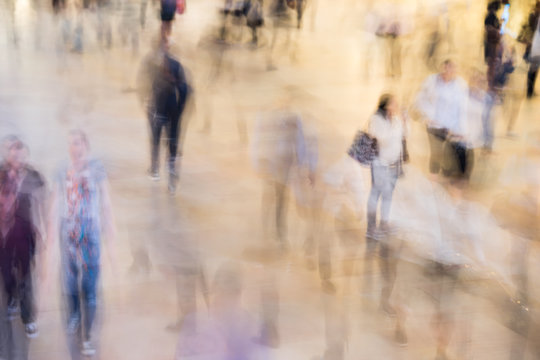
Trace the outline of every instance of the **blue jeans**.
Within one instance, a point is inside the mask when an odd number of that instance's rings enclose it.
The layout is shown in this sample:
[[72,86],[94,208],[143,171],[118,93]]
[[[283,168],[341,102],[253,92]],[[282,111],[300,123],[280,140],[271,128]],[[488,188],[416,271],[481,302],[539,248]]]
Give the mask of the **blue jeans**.
[[82,242],[77,246],[69,238],[68,231],[69,227],[64,223],[61,230],[62,236],[62,263],[63,289],[66,299],[68,307],[68,323],[75,322],[83,325],[84,335],[89,340],[96,313],[97,303],[97,285],[99,277],[100,263],[100,245],[99,226],[92,222],[88,222],[85,227],[88,231],[86,235],[86,240]]
[[391,166],[377,165],[373,164],[371,167],[372,185],[368,200],[367,209],[368,222],[367,227],[368,235],[373,233],[377,226],[376,221],[376,216],[379,200],[381,198],[381,208],[380,223],[387,223],[389,219],[391,205],[393,192],[399,175],[399,168],[396,166]]
[[83,326],[84,332],[84,336],[89,340],[95,318],[97,306],[97,283],[99,275],[99,267],[95,266],[83,268],[78,266],[75,262],[69,262],[67,270],[68,274],[64,274],[65,278],[65,285],[68,308],[68,322],[75,321],[80,325],[83,319],[81,310],[84,310],[84,322]]

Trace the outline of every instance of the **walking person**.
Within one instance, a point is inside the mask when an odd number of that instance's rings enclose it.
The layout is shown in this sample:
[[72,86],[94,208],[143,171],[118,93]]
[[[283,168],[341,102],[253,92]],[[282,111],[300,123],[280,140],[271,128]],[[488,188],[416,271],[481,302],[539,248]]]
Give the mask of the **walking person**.
[[167,162],[169,176],[168,189],[171,194],[175,193],[178,180],[177,159],[182,116],[190,91],[183,66],[169,51],[169,44],[170,28],[164,26],[159,42],[159,46],[154,53],[147,56],[144,62],[140,79],[141,83],[141,99],[147,108],[147,115],[149,120],[151,136],[151,163],[149,172],[152,180],[156,181],[160,179],[159,172],[159,151],[162,131],[166,131],[169,151]]
[[[96,352],[94,333],[94,326],[98,305],[98,282],[101,271],[101,244],[102,232],[111,242],[115,236],[115,229],[106,172],[100,161],[89,156],[90,146],[86,133],[80,130],[72,130],[69,135],[69,149],[70,161],[61,167],[56,176],[51,207],[49,227],[49,242],[58,237],[60,242],[60,260],[63,291],[67,304],[67,315],[66,330],[72,344],[82,342],[81,353],[86,356],[93,356]],[[114,260],[113,247],[109,247],[110,263],[115,266]],[[71,345],[72,357],[76,359],[75,350]]]
[[416,105],[426,124],[430,148],[429,169],[431,174],[438,174],[439,172],[448,173],[453,162],[444,151],[447,140],[458,139],[466,133],[467,104],[468,92],[466,83],[462,78],[457,76],[457,65],[451,60],[444,60],[440,73],[431,75],[424,81],[422,88],[417,97]]
[[526,25],[526,36],[523,38],[526,45],[526,50],[523,58],[529,63],[529,69],[527,77],[527,98],[531,98],[535,95],[534,90],[539,67],[540,67],[540,20],[540,1],[537,1],[535,7],[528,17],[528,21]]
[[[299,115],[291,110],[287,105],[288,100],[283,100],[284,102],[276,109],[266,114],[259,115],[255,125],[252,147],[252,157],[255,169],[259,174],[263,181],[262,208],[263,212],[262,219],[264,235],[269,237],[272,226],[280,246],[284,250],[289,246],[286,237],[286,224],[288,197],[288,189],[293,171],[305,158],[305,144],[301,121]],[[274,226],[269,225],[272,220]]]
[[[396,275],[396,262],[394,258],[394,251],[389,241],[391,237],[389,221],[393,193],[398,179],[402,173],[403,142],[405,138],[405,122],[398,114],[398,103],[393,95],[386,94],[381,96],[376,112],[370,119],[368,133],[377,140],[378,152],[371,165],[371,174],[372,184],[367,203],[366,261],[366,267],[371,267],[371,261],[378,246],[379,249],[380,263],[384,282],[381,292],[380,305],[381,310],[394,317],[397,313],[390,304],[390,298]],[[377,212],[380,202],[380,211],[379,224],[377,224]]]
[[[18,184],[12,180],[7,172],[3,171],[0,176],[0,275],[3,286],[0,290],[6,299],[7,308],[6,319],[10,321],[14,321],[20,304],[20,314],[27,338],[35,338],[38,334],[38,329],[35,321],[36,313],[32,280],[33,271],[33,263],[36,245],[36,234],[30,222],[17,215],[19,209],[17,191]],[[10,354],[10,345],[6,350]]]
[[36,317],[34,289],[32,279],[35,262],[35,256],[40,240],[44,237],[45,209],[45,181],[39,172],[27,164],[28,149],[18,137],[11,135],[4,141],[4,160],[0,165],[0,185],[5,213],[3,219],[3,231],[2,236],[4,240],[3,265],[9,267],[11,276],[4,277],[4,283],[8,295],[7,314],[9,320],[13,320],[20,310],[26,333],[29,338],[37,337],[38,329],[35,321]]

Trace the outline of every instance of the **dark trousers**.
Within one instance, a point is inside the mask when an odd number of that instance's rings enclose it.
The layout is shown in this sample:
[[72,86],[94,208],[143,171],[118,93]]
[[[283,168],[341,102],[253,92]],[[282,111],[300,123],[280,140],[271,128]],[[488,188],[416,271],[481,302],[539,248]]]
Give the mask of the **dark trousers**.
[[19,279],[12,274],[11,271],[2,271],[2,274],[6,299],[8,305],[16,305],[19,301],[22,322],[25,324],[31,323],[35,321],[35,306],[33,288],[32,275],[29,270],[26,275]]
[[436,174],[440,172],[443,166],[443,146],[448,133],[447,129],[428,128],[427,130],[430,149],[429,168],[431,173]]
[[527,97],[532,97],[538,72],[539,65],[540,64],[531,62],[529,68],[527,79]]
[[167,136],[169,155],[168,159],[169,173],[175,173],[175,163],[178,149],[179,131],[179,119],[174,120],[167,116],[158,115],[154,115],[150,114],[151,142],[151,169],[152,173],[157,173],[159,170],[159,153],[162,131],[165,129]]
[[474,151],[467,148],[467,146],[461,142],[446,141],[444,147],[445,165],[443,169],[443,174],[446,176],[455,176],[469,178],[474,162]]

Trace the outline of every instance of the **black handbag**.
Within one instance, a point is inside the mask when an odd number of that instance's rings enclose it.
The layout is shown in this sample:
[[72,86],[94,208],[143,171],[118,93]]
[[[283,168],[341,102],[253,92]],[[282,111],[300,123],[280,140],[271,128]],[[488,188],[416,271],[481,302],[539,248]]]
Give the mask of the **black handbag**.
[[361,164],[365,166],[370,166],[373,160],[378,154],[378,150],[377,139],[373,137],[364,131],[359,131],[356,136],[351,146],[348,151],[348,155],[350,156]]

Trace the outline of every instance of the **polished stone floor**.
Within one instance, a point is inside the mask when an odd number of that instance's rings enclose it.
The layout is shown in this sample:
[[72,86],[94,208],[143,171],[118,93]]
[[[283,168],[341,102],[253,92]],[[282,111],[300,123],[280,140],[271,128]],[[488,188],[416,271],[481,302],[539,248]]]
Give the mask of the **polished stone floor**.
[[[342,273],[343,252],[327,218],[321,235],[330,239],[335,268],[333,279],[337,289],[333,295],[323,291],[317,272],[309,269],[303,256],[303,243],[307,225],[291,199],[288,223],[289,252],[280,254],[261,232],[261,181],[252,168],[250,159],[251,133],[257,112],[270,108],[283,93],[293,88],[292,105],[303,113],[318,136],[320,168],[325,170],[341,158],[356,131],[364,125],[382,92],[392,91],[408,106],[429,71],[422,61],[426,35],[421,16],[445,2],[401,1],[403,14],[410,14],[411,31],[402,38],[402,76],[386,77],[384,66],[384,43],[363,31],[364,3],[347,0],[311,0],[303,30],[292,29],[288,51],[282,37],[274,55],[275,70],[267,71],[267,50],[271,32],[264,28],[260,48],[251,48],[247,28],[242,41],[225,49],[220,76],[213,77],[216,50],[205,45],[204,38],[217,22],[217,0],[188,0],[187,12],[176,21],[173,32],[174,48],[188,71],[194,88],[194,99],[187,114],[178,194],[171,198],[166,191],[166,181],[151,182],[146,175],[149,159],[147,120],[135,92],[138,69],[160,24],[149,14],[138,54],[120,43],[117,35],[121,14],[113,11],[113,48],[104,50],[97,45],[95,14],[84,15],[85,47],[82,55],[57,47],[61,28],[46,5],[32,0],[3,1],[0,41],[0,135],[17,134],[29,145],[31,163],[51,180],[58,164],[67,157],[67,132],[77,126],[88,132],[94,154],[106,163],[119,235],[112,243],[118,255],[113,267],[105,247],[97,337],[98,359],[173,359],[180,335],[165,328],[176,319],[176,282],[164,269],[169,265],[181,265],[186,252],[196,249],[210,282],[221,263],[232,260],[242,265],[244,279],[242,306],[256,319],[260,314],[260,293],[267,282],[273,283],[279,295],[279,347],[259,348],[258,359],[322,359],[330,338],[346,343],[345,359],[433,359],[436,351],[431,322],[433,307],[425,289],[425,278],[419,265],[405,256],[400,260],[395,295],[405,308],[408,346],[402,348],[393,342],[394,320],[378,311],[376,296],[364,288],[361,255],[356,256],[356,270],[350,277]],[[500,281],[470,274],[463,282],[467,285],[457,290],[458,318],[455,334],[449,346],[450,359],[538,359],[540,330],[538,272],[540,267],[538,243],[532,242],[528,251],[530,302],[527,309],[528,332],[514,331],[508,320],[513,292]],[[530,142],[540,127],[540,99],[523,100],[513,137],[505,136],[506,119],[501,106],[496,107],[496,136],[493,154],[478,154],[471,182],[475,201],[488,210],[497,196],[525,186],[524,174],[514,169],[528,171],[528,186],[538,189],[539,148]],[[63,326],[63,309],[56,265],[52,266],[46,278],[36,273],[40,336],[27,342],[19,320],[2,324],[2,337],[11,336],[15,344],[14,359],[66,359],[70,353]],[[482,58],[482,28],[484,1],[448,1],[452,42],[441,45],[458,60],[463,77],[472,66],[484,69]],[[395,207],[406,206],[407,194],[422,191],[416,181],[427,177],[428,140],[420,123],[412,121],[409,142],[411,161],[396,192]],[[134,260],[140,253],[149,255],[151,266],[149,271],[131,272]],[[520,61],[511,81],[525,86],[526,65]],[[518,1],[512,20],[518,29],[526,8]],[[179,235],[171,240],[161,231],[170,227]],[[205,314],[204,298],[198,295],[197,306]],[[358,240],[361,253],[364,245],[360,230]],[[18,36],[17,46],[12,42],[13,28]],[[363,170],[366,185],[370,174]],[[375,290],[381,281],[375,276]]]

